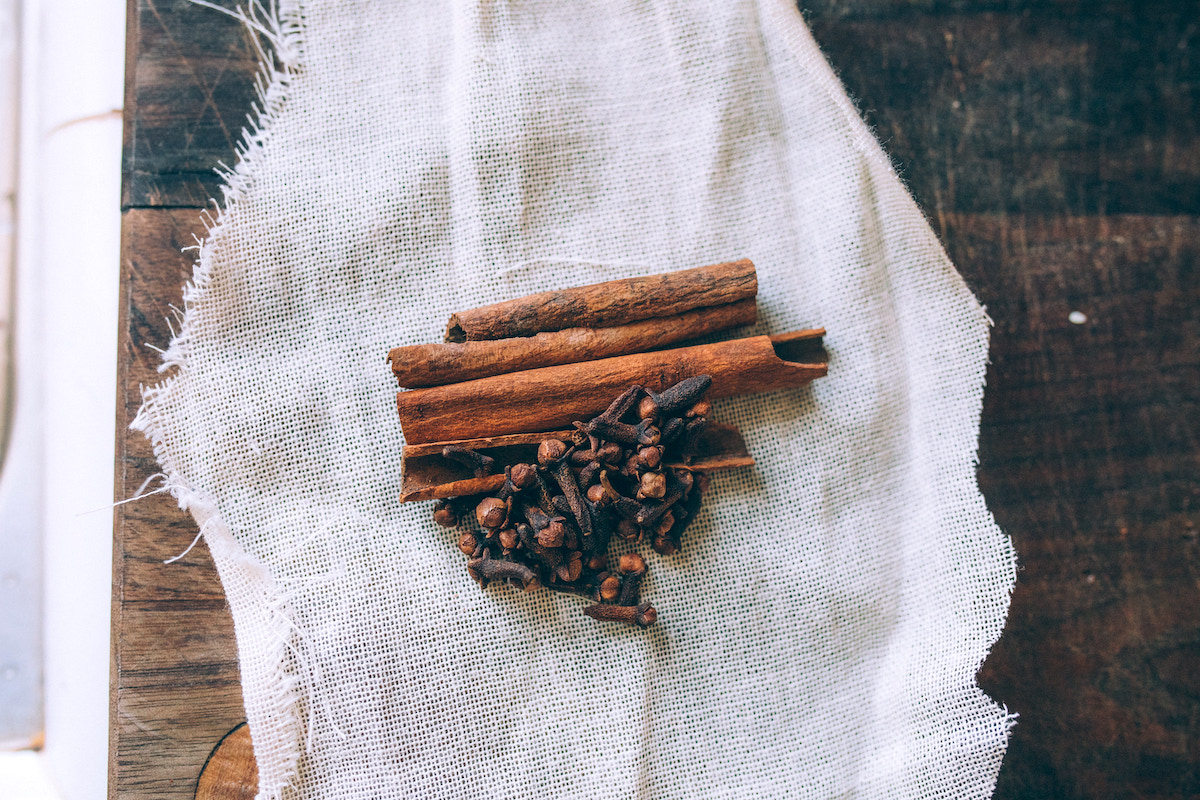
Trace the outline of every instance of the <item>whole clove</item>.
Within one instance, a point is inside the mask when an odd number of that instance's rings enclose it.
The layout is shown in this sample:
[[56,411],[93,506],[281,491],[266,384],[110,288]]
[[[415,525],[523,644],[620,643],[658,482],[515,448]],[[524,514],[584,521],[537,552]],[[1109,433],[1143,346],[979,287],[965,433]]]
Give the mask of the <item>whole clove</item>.
[[617,599],[621,592],[622,588],[622,580],[614,575],[608,575],[601,583],[599,589],[599,595],[602,600],[611,602]]
[[483,477],[492,473],[496,462],[490,457],[471,449],[455,445],[446,445],[442,451],[442,456],[472,468],[475,477]]
[[624,622],[628,624],[647,628],[657,620],[657,613],[651,604],[647,602],[634,606],[626,606],[599,604],[586,607],[583,612],[590,617],[599,620]]
[[538,582],[536,574],[527,566],[518,562],[497,560],[490,558],[473,559],[468,562],[468,571],[473,579],[485,586],[488,581],[499,579],[509,579],[519,582],[527,592],[537,588]]
[[593,533],[590,514],[586,506],[577,481],[568,464],[564,461],[559,461],[552,473],[557,481],[564,497],[577,524],[581,533],[585,548],[593,553],[594,549],[588,547],[588,543]]
[[640,445],[644,446],[657,444],[661,437],[660,431],[653,423],[653,419],[644,419],[635,425],[605,420],[596,417],[588,426],[588,431],[611,441],[626,445]]
[[481,527],[495,529],[501,527],[507,516],[507,505],[504,501],[494,497],[484,497],[476,507],[476,519]]
[[647,571],[643,568],[642,570],[630,572],[625,574],[622,579],[618,596],[614,599],[616,604],[622,606],[635,605],[638,601],[638,597],[642,580]]
[[459,521],[458,514],[447,500],[439,500],[435,505],[433,516],[434,521],[438,524],[444,527],[456,527]]
[[661,415],[672,415],[697,403],[712,385],[712,378],[708,375],[699,375],[683,380],[659,394],[647,390],[647,396],[657,408],[657,412]]
[[[440,526],[455,527],[471,517],[471,507],[480,530],[460,534],[457,547],[469,557],[468,571],[479,584],[506,583],[530,592],[540,586],[581,595],[595,601],[583,611],[592,618],[645,627],[656,621],[657,611],[638,597],[648,569],[643,557],[627,552],[611,572],[607,555],[613,539],[629,545],[646,540],[660,555],[680,552],[682,532],[696,515],[706,484],[705,476],[684,467],[711,410],[703,395],[712,380],[697,375],[656,394],[639,386],[629,386],[597,418],[576,422],[572,437],[542,439],[531,462],[503,464],[504,483],[488,495],[437,502],[433,515]],[[501,468],[492,457],[464,447],[446,445],[442,455],[470,467],[477,475],[497,473]]]
[[535,481],[536,469],[527,464],[516,464],[505,468],[505,482],[497,492],[496,496],[500,499],[504,500],[517,495],[534,485]]
[[537,458],[538,462],[541,466],[546,467],[555,463],[568,454],[569,450],[568,446],[563,442],[557,439],[544,439],[538,447]]
[[644,392],[643,388],[635,384],[628,387],[610,404],[608,408],[592,421],[599,420],[616,423],[638,402]]

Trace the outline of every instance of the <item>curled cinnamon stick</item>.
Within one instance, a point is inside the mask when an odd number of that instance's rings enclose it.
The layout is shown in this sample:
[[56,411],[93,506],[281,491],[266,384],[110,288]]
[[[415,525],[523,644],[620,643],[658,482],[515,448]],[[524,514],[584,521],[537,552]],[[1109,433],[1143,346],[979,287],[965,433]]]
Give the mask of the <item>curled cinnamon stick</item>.
[[[504,483],[505,475],[499,474],[473,478],[462,465],[446,459],[441,453],[445,445],[453,444],[487,453],[502,463],[530,463],[536,459],[536,448],[543,439],[552,438],[570,442],[573,431],[551,431],[405,446],[402,453],[400,503],[483,494],[496,492]],[[739,430],[730,424],[711,423],[699,439],[694,456],[686,463],[673,463],[668,466],[706,472],[754,465],[754,461]]]
[[610,398],[632,383],[660,391],[690,376],[705,374],[712,376],[711,397],[716,398],[769,391],[802,385],[827,373],[826,363],[803,363],[787,360],[787,348],[818,341],[825,331],[813,330],[770,337],[762,336],[529,370],[448,385],[400,392],[396,399],[403,433],[409,444],[521,433],[569,426],[573,420],[588,419],[603,411]]
[[422,344],[393,348],[387,358],[401,387],[418,388],[448,384],[519,371],[659,349],[713,332],[754,323],[757,317],[756,299],[750,298],[725,305],[696,309],[673,316],[643,320],[613,327],[595,328],[574,327],[525,337],[496,340]]
[[538,333],[578,327],[612,327],[646,319],[677,315],[694,309],[726,305],[757,296],[757,278],[751,260],[743,260],[655,275],[604,282],[585,286],[545,292],[456,313],[450,317],[445,336],[446,343],[534,336]]

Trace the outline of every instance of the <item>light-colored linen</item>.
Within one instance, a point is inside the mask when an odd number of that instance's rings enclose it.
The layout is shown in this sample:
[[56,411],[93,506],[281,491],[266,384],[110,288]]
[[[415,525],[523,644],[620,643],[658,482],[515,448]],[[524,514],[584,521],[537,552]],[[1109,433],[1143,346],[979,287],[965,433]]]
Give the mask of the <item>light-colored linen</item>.
[[[271,46],[260,129],[251,134],[185,294],[185,320],[135,425],[150,435],[177,498],[200,522],[234,612],[247,709],[265,798],[458,798],[987,797],[991,794],[1013,720],[977,688],[974,676],[1004,622],[1015,574],[1014,551],[985,508],[974,473],[989,323],[822,58],[794,6],[784,0],[343,2],[286,0],[275,13],[258,15]],[[475,586],[450,533],[432,524],[429,504],[397,504],[401,438],[385,354],[393,346],[438,340],[450,311],[553,288],[745,258],[758,265],[761,321],[750,334],[826,326],[830,373],[807,388],[715,402],[712,418],[740,425],[758,465],[717,475],[678,557],[645,552],[658,623],[645,632],[601,624],[581,615],[581,598]]]

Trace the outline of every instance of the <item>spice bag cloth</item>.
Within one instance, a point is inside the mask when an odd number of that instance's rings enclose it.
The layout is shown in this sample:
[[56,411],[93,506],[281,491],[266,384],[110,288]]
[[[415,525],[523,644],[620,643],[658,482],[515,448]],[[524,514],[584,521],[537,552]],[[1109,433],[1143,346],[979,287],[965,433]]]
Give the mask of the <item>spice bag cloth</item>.
[[[974,675],[1002,628],[1015,575],[1014,552],[986,509],[974,476],[989,323],[833,76],[794,6],[785,0],[372,2],[292,0],[247,16],[265,40],[263,110],[228,181],[222,210],[201,247],[180,330],[135,425],[150,435],[177,500],[193,514],[218,566],[235,621],[246,706],[264,798],[452,798],[989,797],[1013,720],[977,688]],[[401,437],[385,355],[390,347],[439,340],[449,312],[544,290],[749,257],[759,269],[759,324],[730,336],[826,327],[830,374],[805,388],[717,401],[711,417],[741,427],[757,466],[718,474],[676,557],[644,553],[651,569],[644,590],[660,617],[647,631],[585,618],[582,598],[472,583],[452,533],[433,524],[429,503],[398,504]]]

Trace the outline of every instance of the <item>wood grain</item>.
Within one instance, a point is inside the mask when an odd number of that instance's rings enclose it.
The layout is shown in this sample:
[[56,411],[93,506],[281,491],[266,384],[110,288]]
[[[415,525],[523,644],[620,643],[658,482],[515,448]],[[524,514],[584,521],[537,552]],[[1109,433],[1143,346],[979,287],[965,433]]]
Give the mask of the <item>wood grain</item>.
[[[128,0],[122,207],[207,207],[212,198],[221,198],[221,181],[215,169],[221,164],[234,165],[236,148],[256,98],[254,83],[257,63],[249,35],[235,18],[185,0]],[[233,0],[220,0],[215,4],[233,10],[239,4]]]
[[[979,452],[979,483],[999,525],[1013,536],[1021,566],[1007,628],[978,676],[983,689],[1020,716],[996,789],[996,798],[1175,798],[1200,796],[1200,622],[1198,615],[1200,495],[1200,278],[1200,129],[1200,52],[1193,7],[1172,2],[957,2],[953,0],[816,0],[807,4],[811,29],[946,244],[948,252],[995,322]],[[1072,310],[1087,315],[1082,326],[1068,321]]]
[[814,35],[928,216],[935,220],[943,213],[1002,213],[1071,216],[1130,214],[1194,215],[1200,211],[1200,113],[1200,61],[1197,57],[1196,4],[1167,0],[865,0],[805,0],[804,6]]
[[[147,439],[128,428],[140,404],[140,387],[159,381],[157,348],[165,347],[182,286],[191,277],[191,257],[181,251],[206,230],[200,213],[219,192],[218,163],[234,164],[235,146],[253,97],[256,63],[249,40],[235,19],[183,0],[129,0],[127,7],[126,78],[122,197],[122,233],[115,464],[117,501],[131,497],[145,479],[159,471]],[[181,553],[196,534],[195,524],[168,496],[156,495],[115,507],[109,795],[116,798],[193,798],[204,761],[224,735],[244,717],[232,623],[214,567],[203,544],[169,567],[162,562]],[[219,0],[218,4],[233,10],[233,0]]]
[[[203,763],[217,742],[244,716],[232,623],[214,567],[203,544],[170,566],[162,562],[184,550],[197,532],[194,522],[166,495],[154,495],[116,507],[114,517],[113,673],[111,677],[110,796],[125,798],[191,798]],[[139,387],[157,381],[158,355],[148,345],[163,347],[169,339],[170,304],[190,274],[190,258],[180,252],[200,223],[195,209],[130,209],[123,214],[122,267],[116,459],[118,500],[131,497],[145,479],[159,471],[147,439],[127,428],[141,403]]]
[[[1200,573],[1200,303],[1200,221],[1190,217],[1037,218],[951,215],[944,233],[951,250],[970,266],[996,324],[980,446],[980,483],[999,524],[1013,536],[1022,566],[1007,630],[979,675],[982,687],[1020,715],[998,797],[1188,797],[1200,790],[1200,749],[1194,736],[1200,717]],[[1082,325],[1067,321],[1073,309],[1089,317]]]

